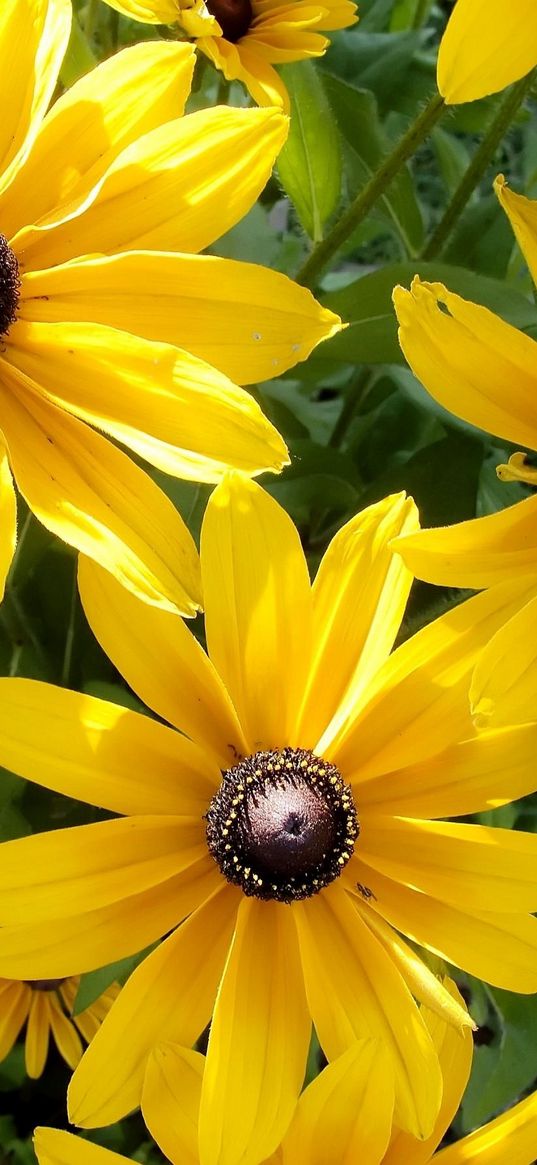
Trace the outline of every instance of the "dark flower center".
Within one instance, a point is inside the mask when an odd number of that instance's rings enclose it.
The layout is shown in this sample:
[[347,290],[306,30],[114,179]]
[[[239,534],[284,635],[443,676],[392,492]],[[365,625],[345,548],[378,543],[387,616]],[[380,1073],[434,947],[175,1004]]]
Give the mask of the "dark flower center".
[[20,285],[19,269],[17,259],[9,245],[5,236],[0,234],[0,335],[5,335],[16,319],[19,299]]
[[210,12],[216,19],[222,29],[223,35],[228,41],[235,43],[247,33],[253,18],[252,6],[250,0],[208,0],[207,7]]
[[65,978],[57,978],[53,979],[23,980],[27,985],[31,986],[34,990],[46,992],[50,992],[55,990],[65,982]]
[[221,786],[211,802],[207,815],[207,841],[210,852],[228,881],[240,886],[246,895],[289,903],[314,895],[336,878],[351,857],[360,828],[351,791],[337,768],[308,750],[285,748],[281,750],[263,751],[246,758],[223,774]]

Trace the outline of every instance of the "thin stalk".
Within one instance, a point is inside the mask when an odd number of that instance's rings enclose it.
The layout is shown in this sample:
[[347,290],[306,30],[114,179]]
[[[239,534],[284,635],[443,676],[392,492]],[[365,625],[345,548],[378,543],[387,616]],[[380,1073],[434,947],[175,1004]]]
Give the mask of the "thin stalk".
[[77,560],[75,557],[74,564],[73,575],[69,611],[69,619],[67,628],[62,666],[61,681],[62,686],[68,687],[70,682],[74,643],[78,596],[77,579]]
[[511,88],[502,102],[452,198],[435,230],[423,249],[420,257],[425,260],[436,257],[443,249],[450,234],[487,169],[510,125],[531,88],[534,78],[534,71]]
[[431,99],[366,185],[320,243],[314,249],[296,276],[297,281],[306,286],[313,287],[320,273],[343,244],[365,218],[378,199],[382,196],[406,161],[411,157],[439,119],[445,107],[443,99],[437,92]]
[[369,388],[374,374],[368,366],[363,366],[352,381],[346,386],[345,396],[341,410],[328,443],[332,447],[340,449],[351,422],[358,411]]
[[424,23],[427,15],[428,5],[428,0],[417,0],[417,4],[412,23],[412,30],[420,29]]

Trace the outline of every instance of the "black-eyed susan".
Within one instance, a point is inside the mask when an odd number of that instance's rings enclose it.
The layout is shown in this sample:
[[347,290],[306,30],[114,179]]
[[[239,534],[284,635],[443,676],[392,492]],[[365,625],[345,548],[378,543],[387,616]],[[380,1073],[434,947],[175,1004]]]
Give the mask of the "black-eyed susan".
[[[450,292],[441,283],[427,283],[415,278],[410,291],[398,286],[394,292],[394,303],[399,322],[399,341],[408,363],[430,394],[446,408],[473,425],[515,444],[537,451],[537,342],[485,308]],[[436,583],[481,589],[526,574],[537,588],[537,496],[532,496],[496,513],[445,528],[419,531],[394,544],[417,576]],[[532,676],[537,680],[537,656],[534,648],[537,623],[537,598],[532,598],[491,640],[476,669],[471,690],[472,707],[479,719],[499,723],[532,718],[535,704]],[[537,280],[537,203],[509,190],[501,174],[495,182],[496,193],[510,221],[533,276]],[[519,451],[497,470],[500,480],[516,480],[536,486],[537,471]]]
[[[490,1165],[533,1165],[537,1150],[537,1092],[480,1129],[439,1152],[435,1152],[460,1103],[467,1082],[472,1058],[472,1041],[468,1032],[462,1037],[432,1013],[423,1008],[424,1019],[438,1054],[443,1080],[443,1102],[432,1134],[424,1143],[392,1128],[393,1086],[384,1048],[371,1040],[354,1042],[343,1055],[331,1063],[303,1092],[289,1128],[276,1152],[263,1165],[382,1165]],[[149,1058],[144,1085],[144,1115],[157,1142],[172,1165],[200,1165],[196,1132],[203,1072],[203,1056],[169,1043],[156,1046]],[[39,1165],[126,1165],[127,1159],[66,1132],[39,1127],[34,1142]]]
[[119,988],[115,983],[87,1008],[75,1015],[73,1011],[79,984],[78,976],[62,979],[31,980],[23,982],[15,980],[0,980],[0,1062],[5,1059],[25,1025],[25,1062],[27,1074],[34,1079],[40,1077],[45,1067],[51,1035],[63,1059],[74,1069],[82,1056],[83,1049],[81,1037],[89,1044],[117,996]]
[[151,23],[178,24],[229,81],[236,80],[243,82],[256,104],[280,106],[287,110],[289,105],[287,90],[274,65],[322,56],[331,42],[320,33],[345,28],[357,22],[356,5],[349,0],[231,0],[169,0],[105,0],[115,9],[138,20]]
[[440,93],[449,105],[470,102],[497,92],[525,76],[537,63],[537,11],[534,0],[512,0],[508,5],[502,0],[457,0],[440,45],[437,66],[437,82]]
[[0,679],[0,764],[32,780],[122,815],[111,820],[24,838],[0,846],[0,973],[21,978],[74,974],[121,958],[172,932],[135,970],[74,1074],[70,1090],[71,1120],[87,1127],[111,1122],[140,1104],[147,1056],[162,1038],[189,1046],[212,1018],[200,1111],[201,1165],[236,1165],[271,1154],[281,1140],[302,1085],[312,1019],[326,1057],[335,1060],[355,1039],[376,1035],[387,1046],[395,1078],[395,1120],[418,1137],[430,1135],[441,1102],[441,1079],[436,1052],[414,997],[463,1027],[470,1019],[397,931],[498,986],[529,992],[537,989],[537,875],[537,838],[526,833],[443,820],[504,803],[534,789],[537,724],[477,734],[468,709],[468,680],[477,654],[529,589],[526,580],[475,597],[427,627],[390,655],[411,583],[411,574],[388,546],[394,536],[417,528],[414,502],[397,494],[359,514],[334,537],[311,587],[300,541],[291,520],[270,496],[244,475],[232,473],[212,492],[202,528],[201,557],[208,655],[178,616],[141,603],[91,560],[80,559],[80,592],[92,628],[117,667],[145,703],[179,731],[118,706],[36,681]]
[[0,498],[2,587],[15,542],[15,503],[11,473],[33,512],[53,533],[98,561],[148,601],[192,614],[200,601],[199,564],[192,540],[173,505],[149,478],[107,435],[168,474],[214,482],[230,464],[252,475],[269,468],[277,472],[287,460],[285,444],[242,385],[274,375],[307,356],[314,345],[339,327],[337,319],[284,277],[259,267],[195,254],[238,221],[259,195],[286,134],[286,120],[279,111],[217,109],[181,117],[190,86],[195,52],[189,44],[140,44],[114,56],[79,81],[46,112],[69,35],[70,0],[5,0],[0,10],[0,57],[11,80],[0,131]]

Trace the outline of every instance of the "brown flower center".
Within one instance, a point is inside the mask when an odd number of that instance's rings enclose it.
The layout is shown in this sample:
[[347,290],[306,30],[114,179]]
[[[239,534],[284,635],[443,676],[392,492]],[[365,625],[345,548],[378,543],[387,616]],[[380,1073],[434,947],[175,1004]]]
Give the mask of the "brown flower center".
[[247,33],[253,18],[252,6],[250,0],[208,0],[207,7],[210,12],[216,19],[222,29],[223,35],[228,41],[235,43]]
[[45,992],[51,992],[56,990],[65,982],[65,978],[56,978],[53,979],[24,980],[24,982],[35,990]]
[[19,300],[20,286],[19,268],[16,256],[10,247],[5,236],[0,234],[0,335],[6,335],[16,319]]
[[240,886],[246,895],[289,903],[314,895],[336,878],[351,857],[360,829],[351,790],[335,767],[308,750],[285,748],[255,753],[225,772],[219,790],[213,798],[207,816],[207,841],[210,852],[228,881]]

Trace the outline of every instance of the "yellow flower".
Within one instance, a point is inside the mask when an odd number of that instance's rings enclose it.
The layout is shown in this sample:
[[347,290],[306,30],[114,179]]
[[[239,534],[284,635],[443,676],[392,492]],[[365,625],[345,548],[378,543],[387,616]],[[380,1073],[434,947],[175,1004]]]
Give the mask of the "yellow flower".
[[25,1059],[27,1075],[37,1079],[43,1072],[47,1057],[51,1034],[60,1053],[69,1066],[74,1069],[80,1060],[83,1051],[80,1034],[89,1044],[119,993],[119,987],[115,984],[110,987],[86,1009],[73,1017],[73,1008],[79,984],[79,977],[21,981],[0,979],[0,1061],[4,1060],[12,1048],[23,1026],[27,1024],[25,1039]]
[[280,106],[289,109],[288,91],[273,65],[322,56],[331,42],[320,32],[345,28],[357,22],[356,5],[350,0],[270,0],[208,0],[207,4],[202,0],[105,0],[121,13],[143,22],[169,24],[178,23],[188,36],[194,38],[197,46],[223,74],[228,81],[242,80],[256,104]]
[[[443,1103],[432,1134],[425,1143],[392,1129],[393,1088],[384,1048],[372,1040],[358,1041],[332,1063],[304,1090],[283,1143],[264,1165],[394,1165],[472,1165],[534,1165],[537,1140],[537,1092],[483,1127],[438,1153],[434,1152],[456,1113],[468,1079],[472,1055],[472,1042],[468,1031],[463,1038],[427,1009],[422,1009],[425,1021],[439,1056],[443,1079]],[[144,1085],[144,1115],[152,1133],[172,1165],[200,1165],[196,1133],[203,1072],[203,1056],[170,1043],[159,1044],[150,1055]],[[39,1165],[126,1165],[127,1159],[64,1131],[38,1127],[34,1142]]]
[[218,109],[180,117],[191,83],[194,55],[191,45],[141,44],[118,54],[82,79],[46,112],[70,31],[70,0],[5,0],[0,7],[0,48],[5,88],[0,139],[0,497],[0,587],[2,591],[17,534],[12,473],[30,508],[50,531],[97,560],[147,601],[192,614],[200,604],[199,564],[194,544],[177,511],[154,483],[114,442],[122,443],[157,468],[179,477],[215,482],[230,465],[250,474],[287,464],[286,446],[248,393],[236,386],[272,376],[306,357],[317,342],[339,328],[339,321],[283,276],[251,265],[195,255],[240,219],[262,190],[288,128],[280,111]]
[[500,987],[526,992],[537,990],[537,855],[537,837],[521,832],[442,820],[501,805],[534,789],[537,723],[477,734],[471,722],[467,696],[469,675],[481,648],[527,594],[526,581],[477,596],[435,622],[391,653],[413,577],[388,547],[393,536],[417,528],[414,502],[397,494],[359,514],[333,538],[311,587],[299,537],[288,515],[254,481],[233,472],[212,492],[202,528],[201,559],[208,656],[180,617],[141,603],[91,560],[80,558],[82,601],[94,633],[133,691],[171,727],[113,704],[31,680],[0,678],[0,764],[33,781],[120,814],[112,820],[15,840],[0,847],[0,974],[23,978],[74,974],[112,962],[169,934],[131,976],[74,1075],[70,1091],[70,1118],[85,1128],[112,1122],[140,1104],[147,1055],[162,1039],[190,1046],[212,1017],[200,1112],[200,1155],[203,1165],[236,1165],[274,1152],[291,1117],[303,1080],[312,1019],[327,1059],[337,1059],[357,1037],[378,1036],[386,1044],[395,1076],[397,1123],[420,1137],[430,1135],[441,1101],[438,1057],[413,996],[461,1027],[471,1020],[398,932]]
[[537,63],[537,8],[533,0],[461,0],[457,0],[440,45],[437,66],[437,82],[440,93],[449,104],[469,102],[497,92],[526,75]]
[[[401,347],[411,368],[432,396],[442,405],[466,421],[509,442],[537,450],[537,342],[489,311],[450,292],[441,283],[423,283],[416,277],[409,292],[398,286],[394,292]],[[526,574],[537,589],[537,496],[533,496],[499,512],[442,529],[418,532],[394,544],[417,576],[439,584],[482,588]],[[493,637],[475,671],[471,688],[472,706],[479,722],[505,723],[533,718],[537,680],[536,634],[537,628],[537,600],[533,599]],[[537,276],[537,203],[509,191],[501,174],[495,182],[496,193],[509,218],[535,280]],[[497,470],[499,478],[537,484],[537,472],[519,451]]]

